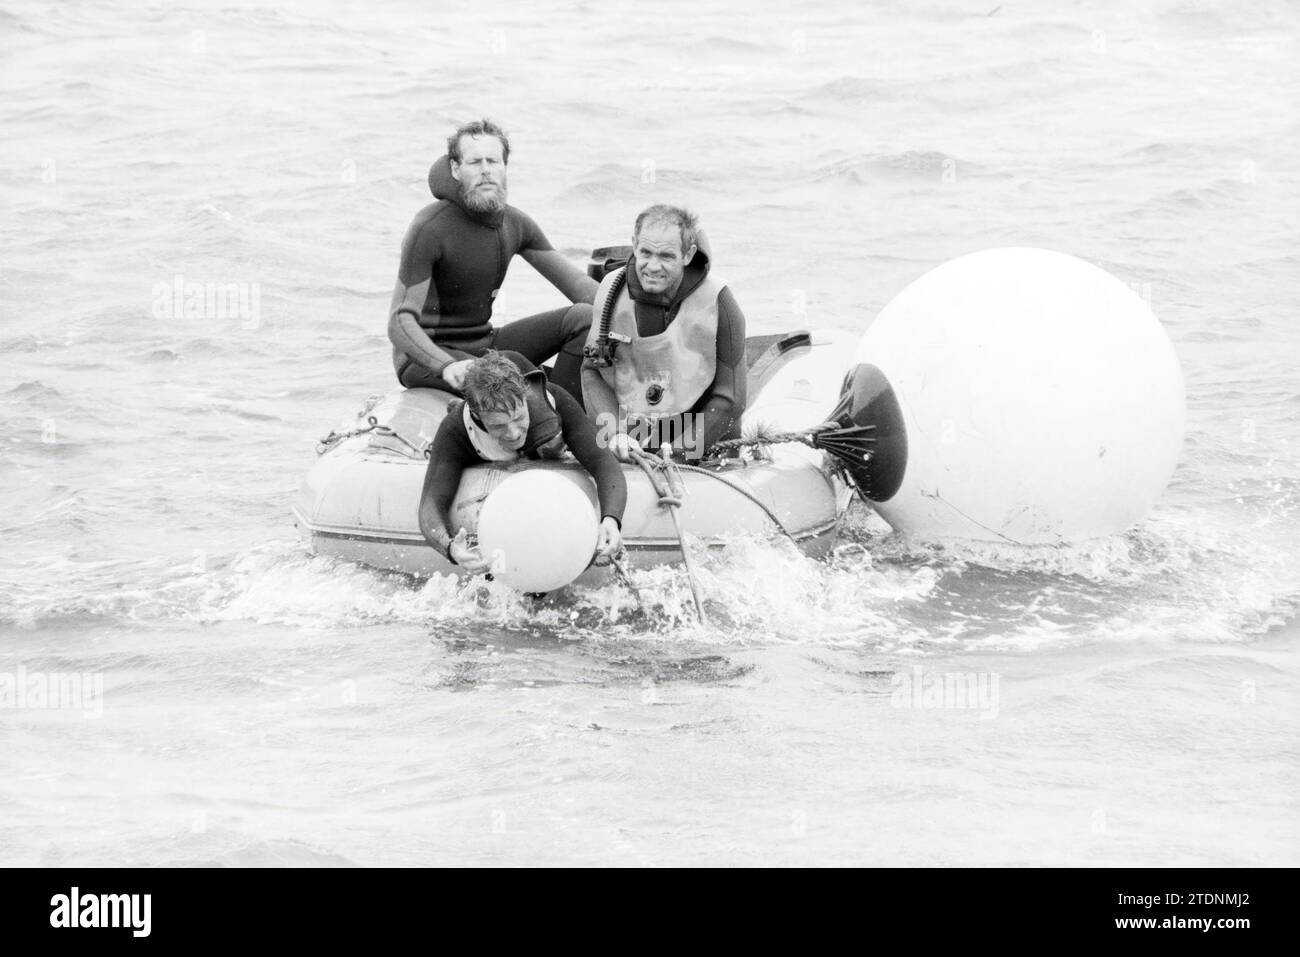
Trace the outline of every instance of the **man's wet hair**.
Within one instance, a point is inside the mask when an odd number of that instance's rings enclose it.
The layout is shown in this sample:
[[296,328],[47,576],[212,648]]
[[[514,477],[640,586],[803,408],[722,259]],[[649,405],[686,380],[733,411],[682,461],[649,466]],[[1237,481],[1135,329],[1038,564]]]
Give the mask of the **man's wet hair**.
[[670,225],[678,228],[681,235],[683,255],[697,242],[698,218],[684,208],[662,204],[656,204],[641,212],[636,219],[634,229],[634,238],[639,236],[645,223]]
[[522,375],[516,365],[498,352],[490,351],[473,361],[465,375],[462,390],[471,412],[479,416],[488,412],[512,413],[525,401],[525,383]]
[[503,162],[508,164],[510,148],[509,141],[505,131],[497,124],[487,117],[462,125],[447,140],[447,153],[449,158],[456,163],[461,162],[460,141],[462,136],[493,136],[499,139],[502,145],[502,154]]

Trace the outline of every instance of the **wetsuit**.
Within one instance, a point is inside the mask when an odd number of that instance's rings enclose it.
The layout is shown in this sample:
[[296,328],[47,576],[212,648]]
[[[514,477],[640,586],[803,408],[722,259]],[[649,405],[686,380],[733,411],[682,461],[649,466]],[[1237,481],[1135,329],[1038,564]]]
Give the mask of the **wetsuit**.
[[[747,399],[745,349],[746,325],[744,315],[729,287],[723,286],[717,297],[716,368],[712,383],[684,415],[667,423],[676,426],[664,439],[670,439],[674,448],[694,454],[695,448],[704,451],[720,440],[740,438],[742,417]],[[710,257],[707,241],[701,232],[696,253],[684,270],[682,281],[672,297],[643,291],[636,273],[635,255],[629,260],[626,271],[626,290],[633,303],[638,335],[642,337],[660,336],[673,320],[683,300],[704,281],[710,270]],[[588,360],[583,367],[584,403],[592,420],[600,422],[601,413],[618,416],[618,401],[613,391]],[[703,439],[695,432],[698,423],[703,429]]]
[[[450,542],[455,533],[450,522],[450,509],[465,469],[486,461],[478,454],[464,422],[463,402],[452,402],[432,444],[421,498],[420,526],[427,539],[451,561]],[[602,519],[611,516],[620,527],[627,498],[627,488],[622,469],[612,452],[598,443],[595,429],[576,400],[561,388],[547,383],[546,387],[559,416],[563,442],[595,480]],[[526,457],[540,457],[534,452]]]
[[[461,200],[458,182],[452,178],[449,161],[444,155],[430,171],[430,186],[438,201],[419,211],[405,235],[388,328],[397,378],[403,386],[449,389],[440,374],[450,362],[481,356],[489,348],[518,351],[537,365],[555,355],[554,382],[574,395],[581,395],[581,354],[591,316],[590,301],[596,284],[566,263],[532,219],[511,205],[496,214],[470,211]],[[518,253],[576,304],[494,327],[491,323],[493,301],[505,278],[510,261]]]

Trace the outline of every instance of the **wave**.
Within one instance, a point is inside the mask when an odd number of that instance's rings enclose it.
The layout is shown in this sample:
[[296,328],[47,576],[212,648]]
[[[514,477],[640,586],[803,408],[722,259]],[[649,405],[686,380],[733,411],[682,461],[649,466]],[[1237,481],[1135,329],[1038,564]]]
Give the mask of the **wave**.
[[1188,142],[1156,141],[1124,152],[1120,155],[1122,159],[1149,162],[1167,163],[1173,161],[1192,161],[1199,162],[1223,150],[1208,143]]
[[900,98],[904,93],[899,89],[895,78],[883,75],[878,77],[843,76],[822,84],[803,94],[800,99],[806,101],[828,102],[843,105],[847,104],[861,105],[865,102],[887,101]]
[[759,42],[742,39],[738,37],[714,34],[706,37],[690,40],[684,44],[683,49],[690,54],[690,59],[715,57],[721,55],[737,55],[753,57],[770,57],[775,49],[785,49],[788,45],[788,38],[782,36],[783,43]]
[[654,164],[648,159],[645,164],[639,166],[607,163],[578,175],[575,182],[564,190],[557,199],[559,203],[602,201],[616,198],[623,199],[631,194],[644,193],[651,184],[658,189],[675,189],[682,190],[699,188],[708,182],[714,171],[702,168],[682,169]]
[[814,171],[815,179],[846,182],[858,185],[880,179],[919,179],[939,181],[946,175],[977,176],[985,172],[978,166],[950,154],[931,150],[906,150],[898,153],[870,154],[850,157],[822,165]]
[[23,335],[12,338],[0,340],[0,353],[20,353],[35,352],[59,344],[50,342],[34,335]]
[[0,9],[0,29],[7,33],[17,32],[30,34],[42,32],[34,22],[11,11]]
[[349,629],[398,624],[456,633],[486,629],[566,640],[684,642],[708,646],[809,645],[924,654],[978,651],[1002,647],[1025,649],[1133,641],[1247,643],[1296,619],[1300,598],[1292,573],[1295,557],[1256,541],[1244,545],[1239,528],[1219,528],[1187,515],[1165,516],[1123,536],[1083,545],[1033,548],[989,543],[921,544],[880,529],[883,523],[861,509],[834,554],[819,562],[803,555],[787,542],[737,536],[721,551],[698,551],[709,625],[695,621],[689,580],[681,567],[669,566],[633,571],[634,592],[621,583],[570,587],[538,602],[497,583],[435,575],[425,580],[308,555],[296,542],[274,542],[230,556],[184,562],[30,563],[0,602],[0,621],[30,629],[71,617],[127,622],[176,620],[200,624],[238,621],[312,629]]
[[1117,221],[1123,222],[1127,219],[1146,220],[1155,218],[1163,221],[1186,214],[1190,211],[1228,209],[1239,205],[1243,196],[1248,195],[1251,187],[1233,178],[1218,178],[1208,184],[1191,187],[1182,187],[1158,194],[1118,214]]

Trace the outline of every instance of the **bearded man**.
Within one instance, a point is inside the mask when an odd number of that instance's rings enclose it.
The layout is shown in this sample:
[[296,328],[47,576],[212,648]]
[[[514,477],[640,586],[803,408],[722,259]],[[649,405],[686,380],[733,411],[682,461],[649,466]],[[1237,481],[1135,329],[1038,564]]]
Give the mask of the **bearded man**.
[[[491,349],[515,351],[537,365],[555,356],[551,382],[580,398],[582,350],[591,320],[591,305],[598,284],[556,250],[532,218],[507,203],[510,142],[504,130],[487,118],[460,127],[447,140],[447,155],[433,164],[429,182],[437,201],[418,212],[404,239],[398,277],[390,308],[388,329],[398,381],[407,388],[432,387],[460,393],[471,360]],[[574,304],[493,327],[492,308],[514,255],[519,255]]]

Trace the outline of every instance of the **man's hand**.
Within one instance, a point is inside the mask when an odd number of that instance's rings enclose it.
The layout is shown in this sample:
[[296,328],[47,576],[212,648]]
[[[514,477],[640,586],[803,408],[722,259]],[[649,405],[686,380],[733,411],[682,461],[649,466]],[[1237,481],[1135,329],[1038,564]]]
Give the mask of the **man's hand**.
[[445,383],[458,391],[462,389],[467,371],[473,360],[460,360],[448,364],[443,367],[441,375]]
[[453,560],[470,575],[475,575],[487,572],[490,568],[490,562],[484,559],[477,547],[468,544],[466,530],[462,527],[448,547]]
[[632,450],[639,450],[641,446],[625,433],[615,433],[609,440],[609,449],[620,461],[625,463],[631,460]]
[[612,559],[618,554],[622,547],[621,533],[618,524],[613,517],[606,516],[601,521],[598,532],[598,538],[595,557],[607,560]]

